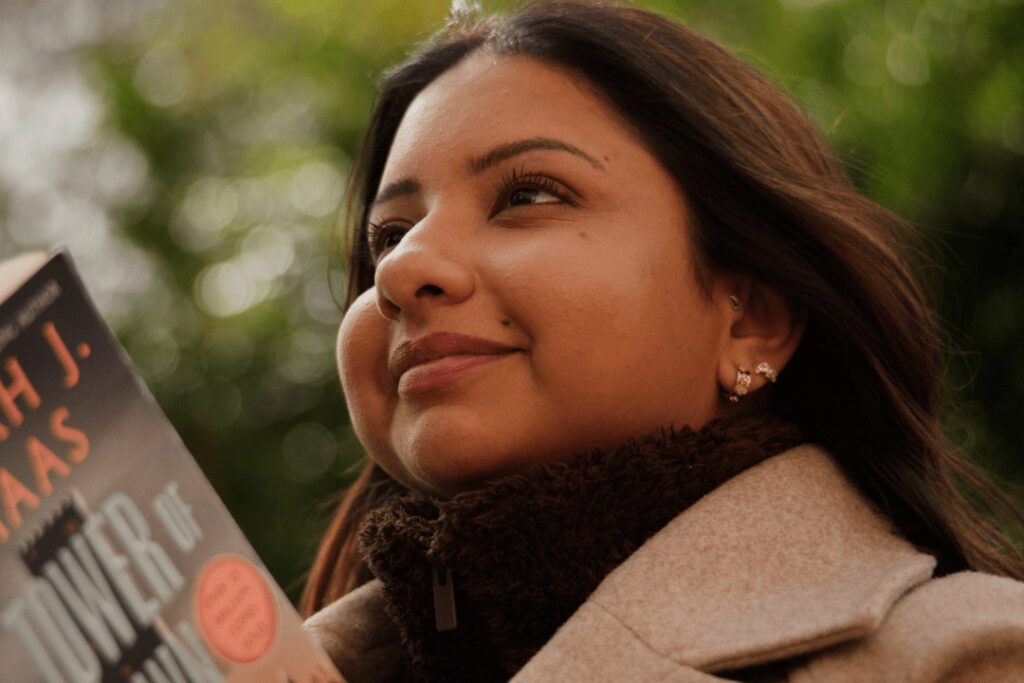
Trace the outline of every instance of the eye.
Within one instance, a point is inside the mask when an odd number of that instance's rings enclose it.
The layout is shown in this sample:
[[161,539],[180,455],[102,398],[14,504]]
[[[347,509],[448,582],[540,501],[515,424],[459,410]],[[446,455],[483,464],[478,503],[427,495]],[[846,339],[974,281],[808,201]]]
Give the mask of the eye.
[[496,189],[498,198],[492,212],[493,216],[505,209],[520,206],[555,204],[568,204],[575,207],[576,203],[572,198],[573,192],[561,183],[543,174],[526,172],[522,169],[512,169],[502,177]]
[[408,229],[407,225],[401,222],[391,221],[378,224],[374,223],[368,223],[366,234],[370,255],[374,264],[378,263],[390,250],[397,246]]
[[515,206],[535,204],[555,203],[561,201],[560,198],[549,192],[536,188],[519,188],[510,193],[508,203],[511,206]]

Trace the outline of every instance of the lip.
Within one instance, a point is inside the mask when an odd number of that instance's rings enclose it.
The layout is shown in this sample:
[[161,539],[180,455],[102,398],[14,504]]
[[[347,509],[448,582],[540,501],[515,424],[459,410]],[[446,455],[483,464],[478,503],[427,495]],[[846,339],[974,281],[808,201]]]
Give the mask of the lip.
[[498,360],[505,355],[522,350],[516,347],[496,341],[452,332],[437,332],[400,344],[390,356],[388,364],[389,372],[400,385],[400,390],[404,393],[423,391],[449,385],[476,367]]

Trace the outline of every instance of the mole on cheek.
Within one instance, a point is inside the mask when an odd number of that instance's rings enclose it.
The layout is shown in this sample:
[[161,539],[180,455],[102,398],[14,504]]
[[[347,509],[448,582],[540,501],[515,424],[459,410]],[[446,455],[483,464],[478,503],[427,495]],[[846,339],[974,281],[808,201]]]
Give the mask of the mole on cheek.
[[578,233],[581,238],[587,238],[587,233],[585,232],[580,232]]

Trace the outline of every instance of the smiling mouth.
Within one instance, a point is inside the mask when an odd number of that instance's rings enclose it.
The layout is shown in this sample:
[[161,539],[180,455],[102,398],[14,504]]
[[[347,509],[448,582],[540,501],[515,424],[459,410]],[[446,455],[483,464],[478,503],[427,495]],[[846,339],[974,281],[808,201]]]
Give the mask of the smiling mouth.
[[496,341],[451,332],[436,332],[399,345],[391,355],[388,365],[390,373],[398,383],[399,393],[416,393],[443,388],[450,385],[475,368],[498,360],[521,349]]

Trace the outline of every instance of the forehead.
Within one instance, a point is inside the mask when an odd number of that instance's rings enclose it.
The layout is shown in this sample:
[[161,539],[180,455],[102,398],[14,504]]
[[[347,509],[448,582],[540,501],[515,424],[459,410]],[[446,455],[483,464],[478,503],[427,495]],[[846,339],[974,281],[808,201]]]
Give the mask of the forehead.
[[385,171],[385,180],[400,168],[402,173],[414,172],[427,162],[461,162],[497,145],[524,138],[543,137],[551,138],[607,156],[637,147],[638,143],[616,115],[590,89],[582,77],[568,70],[525,57],[504,57],[482,52],[471,55],[436,79],[415,98],[405,113],[392,145]]

